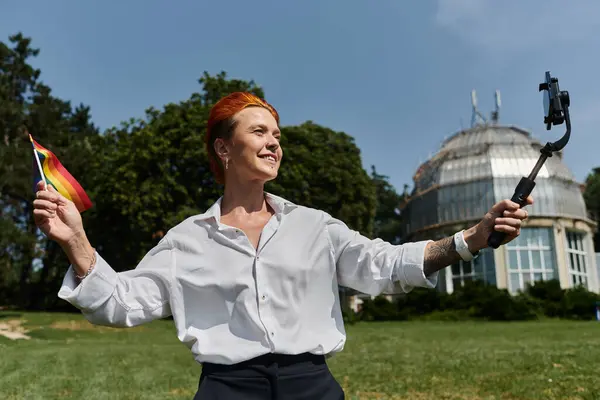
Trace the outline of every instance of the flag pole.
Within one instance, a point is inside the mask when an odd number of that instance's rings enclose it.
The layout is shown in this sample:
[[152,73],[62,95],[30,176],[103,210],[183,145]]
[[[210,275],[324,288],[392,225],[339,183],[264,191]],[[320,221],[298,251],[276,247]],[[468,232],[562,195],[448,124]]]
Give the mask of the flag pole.
[[36,160],[40,175],[41,178],[44,183],[44,189],[47,190],[47,185],[46,181],[37,152],[35,148],[35,145],[32,137],[29,133],[29,138],[32,144],[32,145],[34,156]]

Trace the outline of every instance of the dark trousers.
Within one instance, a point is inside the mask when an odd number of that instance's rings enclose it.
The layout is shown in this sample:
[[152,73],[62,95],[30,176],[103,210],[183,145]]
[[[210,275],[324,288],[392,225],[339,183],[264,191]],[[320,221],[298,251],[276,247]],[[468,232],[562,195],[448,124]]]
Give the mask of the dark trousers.
[[344,392],[329,370],[324,357],[309,354],[293,355],[286,355],[268,354],[242,363],[231,365],[222,365],[207,363],[203,364],[199,387],[193,400],[322,400],[344,400]]

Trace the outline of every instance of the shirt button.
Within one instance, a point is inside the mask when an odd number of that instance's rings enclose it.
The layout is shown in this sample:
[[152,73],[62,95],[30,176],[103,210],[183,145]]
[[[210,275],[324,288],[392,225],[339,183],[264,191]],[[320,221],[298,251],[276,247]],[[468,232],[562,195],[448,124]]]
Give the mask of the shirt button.
[[271,332],[271,336],[274,336],[275,335],[274,332]]
[[262,295],[262,300],[266,300],[267,296],[266,295]]

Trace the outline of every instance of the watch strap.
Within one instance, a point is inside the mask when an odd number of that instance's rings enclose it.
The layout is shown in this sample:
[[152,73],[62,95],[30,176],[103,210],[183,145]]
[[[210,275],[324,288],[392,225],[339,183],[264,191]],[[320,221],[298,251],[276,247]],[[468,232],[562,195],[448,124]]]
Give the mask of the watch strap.
[[463,261],[470,261],[475,257],[470,251],[466,242],[464,238],[464,230],[460,231],[455,233],[454,236],[454,240],[455,248],[458,254],[459,254]]

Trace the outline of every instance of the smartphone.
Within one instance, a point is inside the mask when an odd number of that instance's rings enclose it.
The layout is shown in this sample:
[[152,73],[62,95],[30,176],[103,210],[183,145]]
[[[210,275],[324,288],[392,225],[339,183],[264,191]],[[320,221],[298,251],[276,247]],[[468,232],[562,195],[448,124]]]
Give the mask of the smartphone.
[[568,96],[562,95],[559,88],[558,79],[551,76],[550,72],[548,70],[545,74],[545,82],[539,85],[539,91],[543,91],[544,122],[547,130],[550,130],[552,125],[561,125],[565,120],[564,110],[562,102],[564,101],[568,101]]

